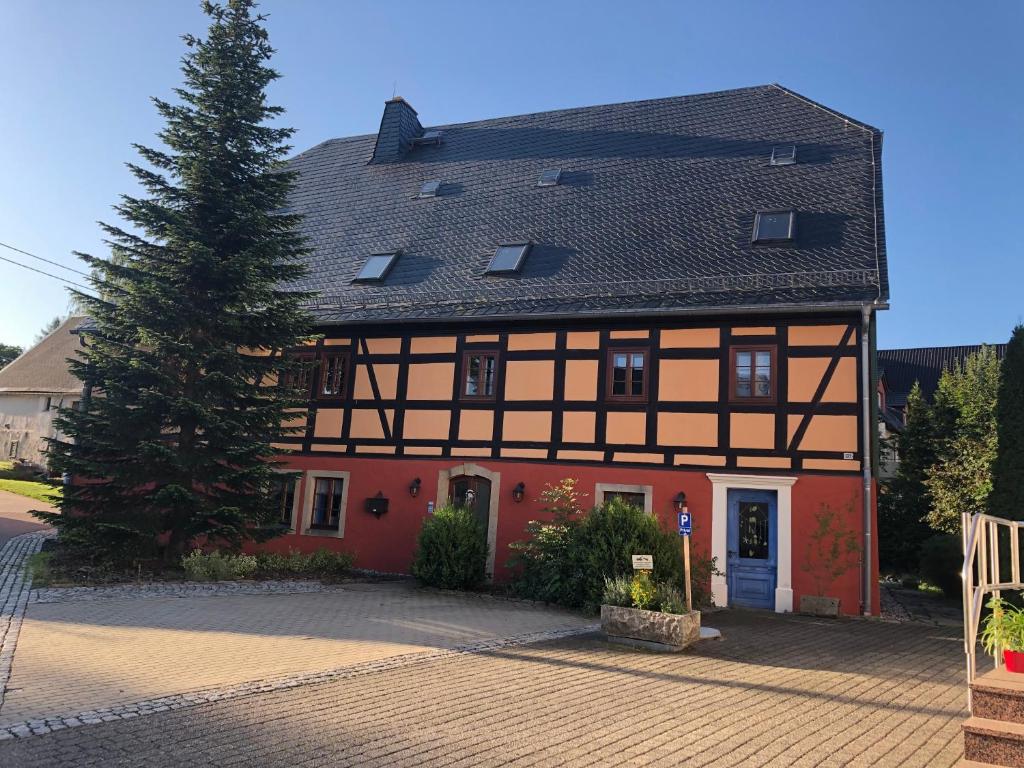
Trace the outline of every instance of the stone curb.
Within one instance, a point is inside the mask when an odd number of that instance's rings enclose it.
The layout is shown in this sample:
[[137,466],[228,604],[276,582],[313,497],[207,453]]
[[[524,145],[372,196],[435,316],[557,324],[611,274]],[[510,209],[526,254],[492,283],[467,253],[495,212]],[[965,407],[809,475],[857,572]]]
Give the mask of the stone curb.
[[488,640],[447,649],[410,653],[383,659],[355,664],[324,671],[303,673],[282,677],[261,679],[225,687],[204,689],[100,709],[45,717],[14,723],[0,724],[0,741],[46,734],[58,730],[121,720],[192,707],[203,704],[355,677],[429,662],[563,638],[598,631],[599,625],[593,624],[588,626],[538,632]]
[[56,534],[52,531],[43,531],[23,534],[8,540],[0,550],[0,708],[3,704],[18,637],[31,589],[31,577],[25,566],[29,557],[40,550],[44,540]]
[[122,599],[141,599],[165,597],[179,597],[183,598],[243,595],[315,593],[335,591],[344,589],[344,584],[324,584],[318,581],[292,580],[267,581],[199,582],[161,582],[88,587],[51,587],[34,590],[29,601],[33,604],[51,604]]

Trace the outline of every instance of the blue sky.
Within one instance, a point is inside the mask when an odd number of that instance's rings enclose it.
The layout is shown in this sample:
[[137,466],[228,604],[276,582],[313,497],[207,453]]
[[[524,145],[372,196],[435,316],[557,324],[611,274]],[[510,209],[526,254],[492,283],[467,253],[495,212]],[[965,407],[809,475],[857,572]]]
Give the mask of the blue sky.
[[[638,2],[447,2],[343,2],[339,0],[266,0],[263,5],[282,78],[273,88],[272,98],[287,109],[297,151],[331,137],[375,132],[384,100],[396,89],[416,107],[425,125],[544,110],[685,94],[777,82],[884,130],[884,182],[893,308],[880,321],[881,346],[921,346],[1003,341],[1024,315],[1024,262],[1020,234],[1024,194],[1024,102],[1022,95],[1024,4],[1013,0],[985,2]],[[204,17],[192,0],[54,0],[44,3],[0,0],[2,139],[0,143],[0,241],[74,267],[73,250],[104,253],[96,219],[113,220],[110,205],[135,187],[123,163],[134,158],[130,143],[150,143],[159,123],[148,97],[166,97],[179,81],[180,33],[203,31]],[[48,319],[67,310],[61,283],[0,261],[0,342],[27,344]],[[0,248],[0,256],[54,269]]]

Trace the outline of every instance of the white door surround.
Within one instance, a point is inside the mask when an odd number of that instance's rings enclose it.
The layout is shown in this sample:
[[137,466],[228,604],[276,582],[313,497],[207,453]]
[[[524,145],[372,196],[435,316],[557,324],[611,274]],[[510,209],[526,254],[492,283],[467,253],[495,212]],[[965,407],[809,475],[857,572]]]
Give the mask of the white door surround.
[[501,488],[500,483],[501,476],[499,472],[494,472],[473,463],[465,463],[438,471],[438,483],[436,497],[436,506],[440,507],[448,503],[449,483],[452,478],[463,476],[470,476],[481,477],[488,480],[491,486],[488,515],[487,538],[487,546],[488,550],[486,571],[489,578],[493,578],[495,564],[498,518]]
[[794,477],[706,473],[713,486],[712,512],[711,553],[723,575],[712,575],[712,595],[715,606],[728,606],[728,583],[724,572],[727,567],[728,490],[733,489],[752,489],[777,491],[777,584],[775,592],[775,611],[781,613],[793,611],[792,568],[792,511],[791,488],[798,480]]

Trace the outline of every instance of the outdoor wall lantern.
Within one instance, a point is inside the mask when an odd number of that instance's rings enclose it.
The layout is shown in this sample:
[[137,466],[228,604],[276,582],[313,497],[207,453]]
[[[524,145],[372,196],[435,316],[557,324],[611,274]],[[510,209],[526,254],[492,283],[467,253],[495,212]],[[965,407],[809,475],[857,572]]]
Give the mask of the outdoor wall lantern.
[[523,482],[519,482],[515,487],[512,492],[513,500],[517,503],[522,502],[525,496],[525,485]]
[[412,498],[416,498],[419,494],[421,485],[421,479],[418,477],[413,480],[408,489],[409,493]]
[[685,492],[681,491],[674,497],[673,502],[675,510],[680,513],[686,511],[686,496]]
[[377,492],[376,496],[365,499],[365,507],[366,511],[374,515],[379,519],[381,515],[388,511],[389,499],[385,497],[381,491]]

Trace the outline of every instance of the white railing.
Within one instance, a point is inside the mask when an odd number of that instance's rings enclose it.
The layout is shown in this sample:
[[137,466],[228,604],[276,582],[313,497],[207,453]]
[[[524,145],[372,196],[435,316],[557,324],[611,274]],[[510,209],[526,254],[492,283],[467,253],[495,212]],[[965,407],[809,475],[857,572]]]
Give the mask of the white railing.
[[[1024,590],[1024,584],[1021,580],[1020,545],[1020,531],[1024,526],[1024,522],[1009,520],[980,514],[962,514],[963,546],[963,571],[964,646],[966,657],[968,692],[968,706],[971,706],[970,685],[977,675],[976,660],[977,642],[982,610],[990,594],[994,597],[999,597],[1002,590]],[[1003,581],[1005,567],[1001,566],[1000,555],[1001,537],[1009,548],[1009,581]],[[997,668],[1004,662],[998,653],[993,662]]]

